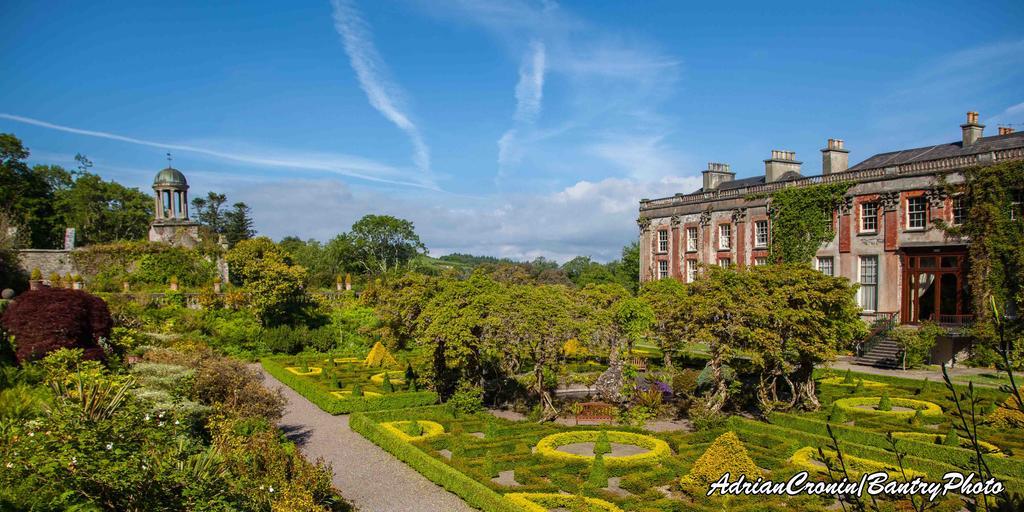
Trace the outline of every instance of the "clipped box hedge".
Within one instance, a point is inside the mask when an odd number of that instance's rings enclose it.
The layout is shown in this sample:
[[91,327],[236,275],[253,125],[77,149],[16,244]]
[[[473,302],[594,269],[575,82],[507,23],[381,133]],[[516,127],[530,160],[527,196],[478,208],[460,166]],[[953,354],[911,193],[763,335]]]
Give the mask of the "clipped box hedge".
[[[969,468],[977,466],[971,461],[975,454],[973,450],[908,439],[897,439],[897,447],[911,456],[928,459],[962,468]],[[886,435],[850,426],[831,424],[832,431],[840,441],[887,450],[891,447]],[[827,436],[826,423],[812,418],[791,414],[776,412],[769,415],[768,420],[772,424],[821,436]],[[995,457],[989,456],[984,459],[995,476],[1024,480],[1024,460],[1007,457]],[[936,432],[933,436],[942,434]]]
[[[642,447],[650,451],[638,454],[625,456],[613,456],[606,454],[603,459],[607,468],[624,468],[656,463],[660,459],[671,455],[671,449],[665,441],[648,435],[605,429],[609,442],[628,444]],[[570,444],[588,442],[596,442],[602,430],[580,430],[556,433],[545,437],[536,445],[536,453],[548,458],[569,463],[591,463],[595,456],[578,455],[557,450],[558,447]]]
[[919,410],[924,418],[941,418],[943,414],[942,408],[938,405],[928,401],[899,397],[890,398],[892,406],[909,408],[909,411],[886,411],[862,408],[859,406],[878,406],[883,397],[852,397],[835,400],[832,404],[847,413],[890,417],[897,419],[911,419]]
[[[732,417],[727,421],[730,428],[742,434],[751,434],[762,437],[773,437],[777,439],[779,446],[785,446],[795,442],[814,447],[829,447],[833,441],[825,434],[817,434],[798,429],[736,417]],[[970,470],[976,468],[976,464],[961,465],[950,459],[937,460],[930,457],[927,452],[908,453],[905,459],[905,466],[909,469],[925,472],[932,478],[939,478],[948,472]],[[883,447],[860,443],[849,436],[845,437],[838,432],[842,427],[833,425],[833,431],[841,442],[840,446],[844,453],[890,465],[896,465],[896,456],[888,450],[888,443]],[[995,475],[1009,489],[1015,492],[1024,491],[1024,480],[996,469],[1007,469],[1001,463],[1010,459],[985,458],[986,462]],[[927,449],[942,449],[940,445],[927,445]],[[866,435],[880,435],[862,431]],[[900,441],[908,444],[914,441]]]
[[309,400],[326,412],[337,415],[350,413],[394,409],[402,409],[436,404],[438,400],[437,394],[431,391],[397,392],[375,397],[366,396],[340,399],[332,395],[330,391],[319,385],[315,382],[303,377],[297,376],[280,363],[270,358],[265,358],[260,361],[266,371],[283,383]]
[[433,419],[444,419],[445,415],[443,405],[432,408],[424,408],[402,411],[386,411],[379,413],[356,413],[351,415],[349,419],[350,428],[402,461],[430,480],[459,496],[469,504],[485,512],[532,512],[531,510],[506,499],[500,494],[402,439],[392,431],[381,426],[378,422],[400,419],[395,412],[405,417],[429,417]]

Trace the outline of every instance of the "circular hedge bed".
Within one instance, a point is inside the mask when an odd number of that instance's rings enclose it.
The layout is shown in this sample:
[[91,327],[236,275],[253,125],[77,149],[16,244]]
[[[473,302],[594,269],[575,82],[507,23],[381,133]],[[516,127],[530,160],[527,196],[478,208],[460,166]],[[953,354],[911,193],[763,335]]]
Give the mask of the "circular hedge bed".
[[608,442],[613,443],[632,445],[649,450],[643,453],[623,456],[604,455],[603,459],[608,468],[621,467],[629,467],[653,463],[663,457],[671,455],[671,449],[665,441],[648,435],[619,431],[584,430],[586,431],[570,431],[558,433],[547,436],[540,440],[536,446],[536,453],[545,457],[572,463],[589,462],[594,459],[594,455],[581,455],[559,451],[558,447],[571,444],[591,442],[596,443],[601,433],[606,431]]
[[[905,411],[884,411],[876,409],[882,397],[852,397],[835,400],[834,404],[840,409],[848,413],[884,416],[900,419],[908,419],[914,416],[919,409],[925,418],[937,418],[942,416],[943,412],[940,406],[931,402],[905,398],[894,397],[889,399],[893,407],[902,407],[910,409]],[[867,408],[862,406],[871,406]]]
[[[847,470],[853,478],[858,478],[863,474],[884,471],[894,478],[901,477],[898,467],[873,460],[854,456],[843,453],[843,460]],[[807,446],[797,450],[788,462],[807,471],[817,473],[828,473],[827,466],[821,459],[817,448]],[[905,468],[907,478],[912,478],[916,476],[927,477],[925,473]],[[824,449],[825,457],[834,460],[837,456],[835,451]]]
[[548,493],[510,493],[503,495],[507,500],[530,512],[547,512],[552,509],[567,509],[578,510],[577,506],[581,500],[585,502],[588,510],[610,512],[622,512],[621,508],[612,503],[601,499],[568,494]]
[[[945,436],[937,433],[917,432],[893,432],[893,437],[906,440],[930,444],[943,444]],[[1005,456],[999,447],[990,443],[984,441],[978,440],[978,444],[982,448],[982,452],[989,455],[1000,457]],[[958,438],[960,448],[973,449],[970,440],[966,438]]]
[[[439,423],[427,420],[408,420],[406,421],[398,421],[381,423],[382,427],[407,442],[414,441],[418,441],[439,436],[445,433],[445,428]],[[412,435],[408,433],[408,429],[416,422],[422,430],[421,435]]]

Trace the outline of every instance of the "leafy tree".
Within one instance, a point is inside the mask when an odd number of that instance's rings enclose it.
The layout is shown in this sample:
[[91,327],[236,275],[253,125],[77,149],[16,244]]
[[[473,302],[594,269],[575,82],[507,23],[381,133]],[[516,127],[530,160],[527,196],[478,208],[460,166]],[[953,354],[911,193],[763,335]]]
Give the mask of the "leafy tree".
[[385,215],[366,215],[353,225],[348,237],[355,249],[358,261],[365,271],[372,274],[382,273],[406,263],[418,254],[426,252],[426,247],[415,232],[413,222]]
[[615,272],[620,282],[634,293],[638,292],[639,286],[640,259],[639,242],[635,241],[622,249],[621,258],[615,268]]
[[672,356],[679,355],[688,344],[693,334],[693,326],[688,322],[687,313],[689,306],[690,294],[686,285],[674,279],[661,279],[645,283],[640,290],[640,297],[651,307],[653,314],[653,321],[651,326],[655,342],[663,354],[665,368],[672,366]]
[[251,217],[251,209],[243,202],[237,202],[231,207],[233,208],[224,214],[225,222],[224,233],[227,239],[229,246],[235,246],[239,241],[252,239],[256,233],[254,229],[254,223]]
[[[440,287],[417,317],[417,337],[425,350],[432,355],[432,365],[425,376],[435,391],[445,398],[451,395],[459,381],[463,380],[478,385],[482,384],[486,359],[490,358],[482,340],[489,315],[497,311],[495,306],[502,291],[501,285],[478,270],[465,281],[443,281]],[[518,366],[504,368],[510,375],[518,370]]]
[[306,297],[303,285],[306,273],[305,268],[293,264],[290,257],[267,237],[260,237],[241,241],[227,253],[226,258],[231,270],[232,280],[246,288],[251,295],[250,303],[264,325],[275,325],[293,322],[305,316]]
[[195,216],[195,220],[215,234],[224,234],[227,225],[226,214],[223,209],[227,200],[226,195],[210,191],[205,198],[201,197],[195,197],[192,201],[193,212]]
[[820,405],[816,397],[813,370],[816,365],[836,359],[839,351],[863,335],[865,330],[855,299],[856,288],[849,285],[847,280],[825,275],[804,264],[791,264],[754,267],[749,268],[751,280],[750,286],[759,292],[751,295],[754,301],[747,308],[756,307],[759,312],[756,320],[767,320],[767,324],[749,327],[758,329],[760,334],[749,340],[748,348],[754,353],[753,358],[764,370],[761,383],[762,404],[778,400],[777,385],[781,384],[788,388],[790,399],[786,406],[812,410],[818,409]]
[[495,299],[485,325],[484,335],[491,352],[500,354],[503,369],[512,374],[525,363],[532,363],[533,380],[529,390],[539,397],[543,411],[541,420],[553,419],[558,415],[546,383],[545,375],[554,372],[561,356],[561,349],[566,340],[574,337],[578,331],[576,319],[572,313],[573,304],[566,287],[554,285],[507,285]]
[[32,247],[41,248],[49,248],[56,247],[61,227],[54,209],[54,189],[51,183],[57,173],[55,168],[42,167],[38,170],[30,169],[25,161],[29,156],[30,152],[17,137],[12,134],[2,133],[0,137],[0,204],[9,210],[15,224],[28,230],[28,239]]
[[381,323],[377,334],[388,347],[401,349],[410,346],[414,341],[418,319],[431,300],[440,290],[441,284],[437,278],[415,273],[409,273],[398,278],[385,281],[378,279],[365,290],[360,297],[360,303],[373,307]]
[[63,225],[76,228],[76,238],[84,244],[92,244],[141,239],[146,237],[153,214],[153,203],[151,197],[134,188],[129,188],[112,181],[105,181],[100,176],[82,170],[75,173],[75,179],[68,189],[56,191],[56,203],[63,220]]

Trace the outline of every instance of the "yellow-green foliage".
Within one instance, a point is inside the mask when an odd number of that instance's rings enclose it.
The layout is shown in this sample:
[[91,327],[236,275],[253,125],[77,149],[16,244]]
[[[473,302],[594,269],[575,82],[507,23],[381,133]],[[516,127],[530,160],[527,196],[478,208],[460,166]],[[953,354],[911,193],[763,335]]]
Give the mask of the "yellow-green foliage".
[[382,343],[377,342],[372,348],[364,361],[365,365],[368,367],[398,367],[398,362]]
[[571,338],[564,343],[562,349],[563,355],[567,358],[571,359],[590,355],[586,347],[583,346],[579,340],[575,338]]
[[383,372],[373,375],[370,379],[375,385],[382,386],[384,382],[384,376],[387,374],[392,384],[398,385],[405,384],[404,372],[400,371],[386,371],[388,372]]
[[417,422],[423,430],[422,434],[418,436],[413,436],[406,433],[402,428],[408,425],[411,421],[400,421],[381,423],[380,425],[396,436],[407,442],[424,440],[442,435],[445,431],[443,426],[436,422],[425,420],[418,420]]
[[[882,397],[851,397],[837,400],[833,404],[848,413],[872,415],[883,415],[898,419],[909,419],[915,416],[916,411],[920,410],[923,418],[940,418],[943,413],[941,407],[931,402],[897,397],[888,399],[893,407],[910,407],[911,411],[883,411],[877,409]],[[864,408],[860,406],[870,406],[873,408]]]
[[1019,409],[1015,399],[1011,396],[1000,406],[988,416],[988,420],[995,426],[1003,428],[1024,428],[1024,412]]
[[[943,444],[947,436],[946,434],[931,433],[923,432],[895,432],[891,434],[898,439],[903,439],[925,443],[939,444]],[[1005,456],[1001,452],[1000,448],[990,443],[978,439],[978,443],[984,453],[995,456]],[[958,439],[958,446],[970,448],[970,439]]]
[[[547,493],[509,493],[504,495],[505,499],[521,507],[526,512],[546,512],[552,509],[566,509],[575,512],[580,510],[577,503],[582,497],[569,494]],[[590,511],[622,512],[621,508],[609,502],[597,498],[583,497],[587,507]]]
[[[894,478],[903,479],[898,467],[869,459],[854,456],[844,453],[843,460],[846,469],[851,479],[858,479],[863,474],[884,471]],[[817,449],[809,446],[798,449],[788,462],[807,471],[819,473],[827,473],[826,462],[821,460]],[[829,450],[823,450],[825,455],[831,462],[833,469],[839,468],[836,452]],[[918,476],[924,478],[928,476],[924,473],[905,468],[906,478],[911,479]]]
[[[609,442],[634,445],[650,450],[643,453],[625,456],[604,456],[605,465],[609,468],[622,468],[654,463],[659,459],[671,455],[671,449],[665,441],[651,436],[621,431],[606,431]],[[593,455],[578,455],[556,450],[560,446],[577,443],[591,442],[596,443],[602,431],[594,430],[571,431],[552,434],[540,440],[536,446],[536,453],[545,457],[571,463],[589,463],[594,459]]]
[[[349,390],[343,390],[341,391],[334,391],[330,392],[331,395],[341,400],[345,400],[353,398],[353,391]],[[361,397],[379,397],[384,396],[380,393],[371,391],[365,391],[365,390],[360,392],[362,393]]]
[[[845,377],[836,377],[824,378],[819,381],[820,384],[849,387],[858,387],[857,380],[852,381],[854,382],[846,382]],[[887,387],[887,384],[880,382],[860,379],[859,382],[861,382],[863,387],[868,388],[878,388]]]
[[734,432],[728,431],[716,438],[702,455],[696,461],[688,474],[681,479],[682,485],[705,486],[720,479],[724,473],[728,472],[732,481],[744,474],[750,480],[755,480],[762,472],[749,456],[745,447]]
[[308,367],[308,371],[303,371],[303,369],[299,367],[286,367],[286,370],[296,375],[305,376],[318,375],[322,373],[322,368],[318,367]]

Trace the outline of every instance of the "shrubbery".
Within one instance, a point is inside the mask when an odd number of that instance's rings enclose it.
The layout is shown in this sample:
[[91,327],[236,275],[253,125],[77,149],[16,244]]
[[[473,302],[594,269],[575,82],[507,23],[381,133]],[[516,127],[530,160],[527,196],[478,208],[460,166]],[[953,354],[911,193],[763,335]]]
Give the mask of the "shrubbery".
[[89,359],[103,359],[105,355],[100,343],[106,343],[110,339],[113,322],[106,303],[98,297],[79,290],[44,288],[24,293],[5,310],[0,321],[8,332],[15,337],[16,359],[21,363],[38,359],[59,348],[81,348],[85,357]]

